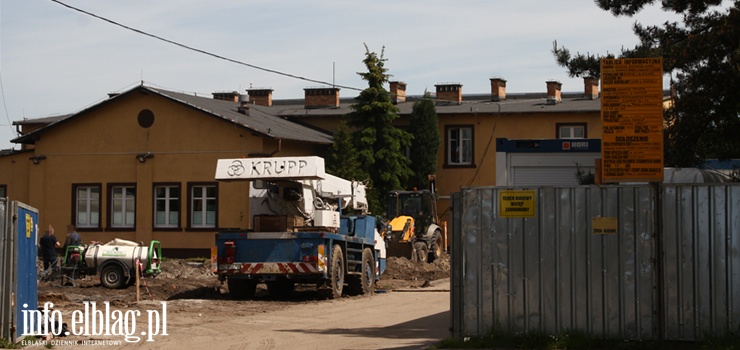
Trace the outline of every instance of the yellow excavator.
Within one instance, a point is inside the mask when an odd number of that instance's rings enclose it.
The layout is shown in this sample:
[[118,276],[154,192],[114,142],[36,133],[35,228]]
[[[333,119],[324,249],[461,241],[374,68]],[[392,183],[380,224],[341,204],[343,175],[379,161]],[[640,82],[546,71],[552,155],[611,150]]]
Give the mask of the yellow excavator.
[[434,192],[434,181],[430,180],[430,190],[399,191],[390,191],[386,197],[386,209],[383,215],[388,223],[384,233],[384,237],[387,243],[387,256],[405,257],[414,261],[431,262],[441,257],[445,250],[445,241],[443,235],[443,229],[440,225],[437,213],[436,199]]

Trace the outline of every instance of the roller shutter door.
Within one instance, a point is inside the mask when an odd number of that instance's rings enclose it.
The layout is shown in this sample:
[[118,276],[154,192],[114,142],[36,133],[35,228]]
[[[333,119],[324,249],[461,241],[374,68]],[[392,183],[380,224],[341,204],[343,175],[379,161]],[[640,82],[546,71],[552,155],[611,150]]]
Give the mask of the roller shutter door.
[[[514,186],[569,186],[578,185],[575,167],[514,167],[512,170]],[[582,170],[594,172],[594,168],[589,168],[581,167]]]

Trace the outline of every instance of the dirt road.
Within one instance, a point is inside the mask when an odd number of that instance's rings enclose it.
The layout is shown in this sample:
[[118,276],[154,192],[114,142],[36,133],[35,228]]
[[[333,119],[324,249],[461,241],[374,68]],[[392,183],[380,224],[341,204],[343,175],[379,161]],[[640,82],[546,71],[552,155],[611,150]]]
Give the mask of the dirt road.
[[[322,300],[294,303],[288,302],[181,299],[167,302],[167,336],[155,336],[152,342],[142,340],[136,343],[122,342],[123,336],[75,336],[56,338],[55,349],[74,349],[82,346],[99,349],[240,349],[421,349],[449,336],[449,280],[433,282],[433,287],[404,291],[380,293],[370,297],[343,298],[338,300]],[[132,309],[161,309],[161,301],[147,301],[132,306]],[[140,320],[139,329],[146,329],[145,323]],[[108,344],[99,345],[101,340],[111,340]],[[98,345],[89,345],[91,340]]]
[[[348,297],[332,300],[314,289],[298,290],[289,301],[272,299],[261,288],[254,300],[233,300],[220,291],[212,276],[181,263],[168,269],[184,276],[165,276],[149,283],[150,290],[141,292],[143,301],[136,303],[131,300],[132,287],[118,292],[101,288],[92,277],[89,282],[83,281],[76,287],[61,287],[52,283],[44,284],[40,290],[39,307],[47,301],[55,302],[54,309],[60,311],[65,322],[70,323],[74,310],[84,310],[85,303],[95,303],[100,310],[107,301],[111,310],[132,313],[138,311],[140,316],[136,317],[136,329],[119,330],[115,335],[73,335],[46,341],[56,349],[220,349],[421,349],[449,337],[449,278],[435,279],[441,273],[428,266],[397,266],[408,273],[402,279],[388,279],[379,284],[379,292],[369,297]],[[152,336],[153,341],[147,342],[144,335],[139,342],[126,343],[124,333],[136,338],[143,332],[153,333],[148,327],[155,323],[147,319],[148,311],[154,310],[161,316],[166,306],[166,334]],[[45,344],[40,343],[28,349],[43,349]],[[408,264],[405,260],[394,264]]]

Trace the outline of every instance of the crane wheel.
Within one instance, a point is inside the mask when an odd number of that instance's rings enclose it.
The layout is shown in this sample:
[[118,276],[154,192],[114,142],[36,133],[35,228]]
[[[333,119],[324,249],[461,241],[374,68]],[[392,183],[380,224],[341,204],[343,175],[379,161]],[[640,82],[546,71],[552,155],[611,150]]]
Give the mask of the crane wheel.
[[332,250],[331,269],[331,283],[332,295],[334,299],[341,298],[343,292],[345,279],[344,265],[342,251],[341,247],[338,245],[334,245]]

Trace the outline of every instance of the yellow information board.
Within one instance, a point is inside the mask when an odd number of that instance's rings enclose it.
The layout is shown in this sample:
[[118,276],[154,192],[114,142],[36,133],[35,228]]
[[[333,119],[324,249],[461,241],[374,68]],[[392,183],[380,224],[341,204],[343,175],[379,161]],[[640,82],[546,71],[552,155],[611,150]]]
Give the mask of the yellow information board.
[[615,217],[592,217],[592,234],[618,234],[618,219]]
[[536,210],[536,191],[523,190],[521,191],[503,191],[499,192],[499,217],[534,217]]
[[632,58],[630,59],[601,59],[602,94],[601,99],[602,133],[602,182],[650,182],[663,181],[663,111],[662,58]]

